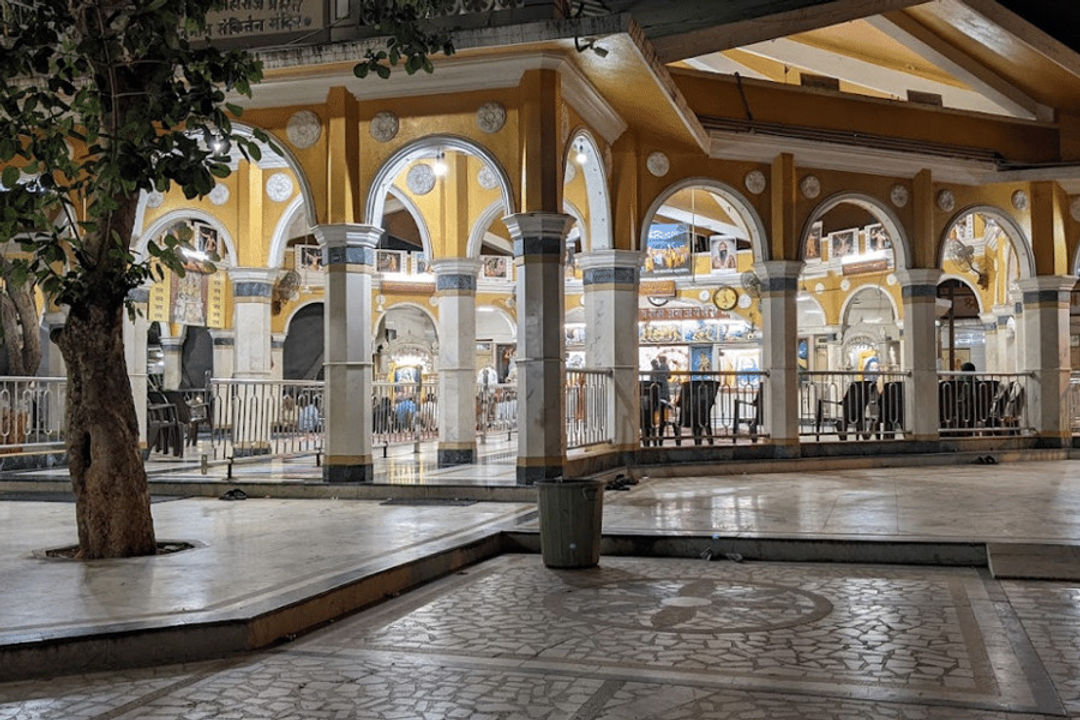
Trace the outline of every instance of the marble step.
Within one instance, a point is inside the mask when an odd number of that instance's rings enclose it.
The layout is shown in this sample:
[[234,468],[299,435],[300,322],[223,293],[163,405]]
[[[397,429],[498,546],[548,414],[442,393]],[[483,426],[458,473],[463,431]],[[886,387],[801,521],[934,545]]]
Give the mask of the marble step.
[[997,543],[988,543],[987,548],[989,567],[993,576],[999,579],[1021,579],[1066,580],[1073,581],[1080,580],[1080,546],[1055,544]]

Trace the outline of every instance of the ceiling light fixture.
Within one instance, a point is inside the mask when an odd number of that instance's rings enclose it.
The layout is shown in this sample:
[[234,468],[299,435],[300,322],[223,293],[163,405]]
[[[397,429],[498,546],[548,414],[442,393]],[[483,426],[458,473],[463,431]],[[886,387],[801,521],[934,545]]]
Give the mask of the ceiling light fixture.
[[588,160],[588,157],[584,151],[584,147],[583,143],[579,142],[576,147],[575,161],[579,165],[585,165]]
[[591,50],[600,58],[606,58],[609,53],[609,51],[605,48],[596,44],[597,40],[596,38],[587,38],[583,40],[579,37],[575,37],[575,47],[578,52],[582,53],[586,50]]
[[436,177],[443,177],[447,175],[448,171],[448,167],[444,159],[444,154],[441,150],[437,155],[435,162],[433,166],[433,171]]

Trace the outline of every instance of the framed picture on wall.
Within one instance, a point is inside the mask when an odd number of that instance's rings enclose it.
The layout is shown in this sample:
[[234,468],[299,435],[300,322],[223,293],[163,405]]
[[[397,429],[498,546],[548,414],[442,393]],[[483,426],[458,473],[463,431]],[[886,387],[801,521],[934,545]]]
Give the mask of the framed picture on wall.
[[882,251],[891,250],[892,246],[888,233],[881,223],[868,225],[864,228],[864,232],[866,240],[866,252],[871,253]]
[[818,260],[822,258],[821,242],[822,244],[823,225],[823,221],[817,221],[811,225],[804,247],[804,260]]
[[830,233],[829,237],[830,253],[830,259],[834,260],[858,253],[857,240],[858,242],[857,229],[846,230]]
[[294,245],[295,259],[295,268],[299,271],[305,270],[314,271],[320,271],[322,268],[322,253],[321,248],[317,245],[305,245]]
[[509,258],[505,256],[481,256],[481,277],[488,279],[500,279],[505,280],[509,279]]
[[737,241],[735,237],[716,236],[711,237],[711,269],[715,271],[734,270],[737,268]]
[[390,250],[378,250],[376,256],[376,268],[378,272],[385,273],[400,273],[404,271],[404,263],[405,255],[403,252]]

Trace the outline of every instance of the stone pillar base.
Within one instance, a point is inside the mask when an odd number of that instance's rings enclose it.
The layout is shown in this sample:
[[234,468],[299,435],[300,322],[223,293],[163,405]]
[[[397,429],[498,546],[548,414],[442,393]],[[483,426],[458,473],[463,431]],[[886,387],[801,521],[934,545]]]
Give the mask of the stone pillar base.
[[437,462],[439,468],[449,467],[453,466],[474,464],[476,461],[476,451],[475,446],[466,448],[444,447],[439,447],[437,451]]
[[373,466],[370,462],[365,464],[341,464],[335,465],[323,464],[323,481],[329,483],[364,483],[369,484],[373,482],[374,476]]
[[517,465],[517,485],[532,485],[541,481],[550,480],[563,477],[563,465],[541,466],[533,466]]

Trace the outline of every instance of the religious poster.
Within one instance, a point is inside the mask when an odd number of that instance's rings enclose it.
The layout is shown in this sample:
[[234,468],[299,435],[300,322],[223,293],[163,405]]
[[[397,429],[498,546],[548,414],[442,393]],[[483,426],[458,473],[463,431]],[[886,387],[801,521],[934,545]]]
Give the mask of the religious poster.
[[817,221],[811,225],[810,230],[805,242],[804,249],[804,260],[820,260],[822,256],[821,246],[823,234],[823,225],[822,221]]
[[482,256],[481,274],[483,278],[492,279],[509,280],[509,269],[510,265],[508,256]]
[[376,256],[376,268],[378,272],[385,273],[399,273],[403,272],[404,262],[404,253],[399,251],[385,250],[378,250]]
[[690,274],[692,270],[692,259],[689,227],[683,224],[670,224],[654,223],[649,230],[646,249],[644,272],[656,275],[671,275]]
[[737,268],[737,241],[735,237],[716,236],[711,237],[711,269],[715,271],[734,270]]
[[[690,347],[690,370],[695,372],[706,373],[712,373],[714,370],[712,360],[712,345],[696,345]],[[710,379],[710,375],[705,374],[699,375],[691,375],[691,380],[703,380]]]
[[312,271],[317,272],[322,269],[322,252],[320,246],[316,245],[297,245],[295,248],[295,269],[303,271]]
[[857,231],[853,229],[831,233],[828,237],[830,248],[830,259],[835,260],[840,259],[846,256],[858,253],[857,242]]
[[864,232],[866,240],[866,249],[867,253],[877,253],[881,251],[888,251],[892,249],[891,240],[883,225],[879,223],[869,225],[864,228]]
[[171,322],[179,324],[197,326],[206,326],[208,291],[207,275],[196,272],[188,272],[182,277],[172,274],[170,292]]

